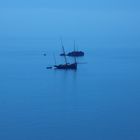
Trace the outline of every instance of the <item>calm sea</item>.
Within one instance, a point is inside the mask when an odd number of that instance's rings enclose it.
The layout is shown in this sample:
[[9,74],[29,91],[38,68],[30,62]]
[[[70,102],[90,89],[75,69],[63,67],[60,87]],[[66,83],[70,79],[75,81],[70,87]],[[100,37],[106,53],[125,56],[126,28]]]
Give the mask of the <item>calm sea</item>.
[[[86,40],[76,40],[77,49],[85,51],[85,57],[78,58],[77,62],[86,64],[78,64],[78,71],[50,70],[46,69],[46,67],[54,64],[53,55],[54,53],[58,64],[64,62],[63,57],[58,56],[61,51],[61,46],[58,39],[6,39],[0,41],[0,139],[3,140],[140,140],[140,51],[139,47],[133,44],[121,43],[112,43],[100,42],[96,43]],[[69,51],[73,49],[73,40],[69,39],[63,41],[66,51]],[[68,58],[68,62],[72,62],[73,58]],[[46,56],[42,55],[46,52]]]

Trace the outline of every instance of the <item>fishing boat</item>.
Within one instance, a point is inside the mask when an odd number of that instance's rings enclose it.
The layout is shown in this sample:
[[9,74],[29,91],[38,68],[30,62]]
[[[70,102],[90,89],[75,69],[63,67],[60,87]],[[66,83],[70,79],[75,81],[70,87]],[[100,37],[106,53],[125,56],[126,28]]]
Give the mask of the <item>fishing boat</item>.
[[65,64],[55,65],[53,66],[57,69],[67,69],[65,70],[71,69],[76,70],[77,68],[77,63],[74,63],[70,64],[69,63]]
[[[75,70],[77,69],[77,64],[75,56],[74,58],[75,62],[73,63],[69,63],[68,64],[67,59],[64,47],[62,40],[61,41],[62,48],[63,52],[63,55],[65,60],[65,64],[62,64],[56,65],[55,63],[54,68],[57,69],[62,69],[66,70],[70,69]],[[56,59],[55,62],[56,63]]]
[[74,51],[67,53],[68,54],[61,53],[60,56],[64,56],[64,55],[72,57],[80,57],[84,56],[84,52],[82,51],[76,51],[75,46],[75,40],[74,42]]
[[84,56],[84,52],[80,51],[71,51],[73,52],[69,52],[67,55],[67,56],[76,57]]

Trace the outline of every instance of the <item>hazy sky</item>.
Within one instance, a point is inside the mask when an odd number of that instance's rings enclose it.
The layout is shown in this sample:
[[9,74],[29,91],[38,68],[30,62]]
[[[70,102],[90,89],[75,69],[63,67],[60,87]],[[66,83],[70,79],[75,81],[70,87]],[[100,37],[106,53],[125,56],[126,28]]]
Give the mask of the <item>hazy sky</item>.
[[56,36],[54,37],[65,36],[71,36],[92,37],[98,40],[102,39],[101,40],[105,39],[109,40],[112,38],[131,40],[139,41],[140,31],[140,0],[115,0],[117,1],[111,0],[76,0],[78,1],[73,0],[69,1],[63,0],[49,0],[51,1],[43,0],[4,0],[0,2],[0,38],[19,37],[49,37]]
[[64,0],[19,0],[5,0],[3,1],[1,0],[0,5],[0,7],[4,8],[6,7],[10,8],[11,7],[15,7],[19,8],[23,7],[35,8],[41,7],[39,8],[66,8],[87,9],[120,9],[135,9],[133,10],[139,9],[140,1],[138,0],[105,0],[70,0],[72,1]]

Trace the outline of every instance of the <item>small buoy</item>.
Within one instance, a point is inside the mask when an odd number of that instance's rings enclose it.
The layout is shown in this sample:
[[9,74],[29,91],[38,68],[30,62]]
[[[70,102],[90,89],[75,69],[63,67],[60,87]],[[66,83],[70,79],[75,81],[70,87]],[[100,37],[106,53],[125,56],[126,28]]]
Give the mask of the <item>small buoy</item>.
[[46,53],[42,54],[45,56],[46,56]]

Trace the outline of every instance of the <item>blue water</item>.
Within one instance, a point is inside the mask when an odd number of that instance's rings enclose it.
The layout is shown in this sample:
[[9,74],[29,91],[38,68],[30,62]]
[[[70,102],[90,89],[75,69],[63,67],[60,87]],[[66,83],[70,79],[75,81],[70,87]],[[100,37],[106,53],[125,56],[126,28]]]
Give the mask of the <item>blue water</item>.
[[[58,39],[10,39],[1,41],[0,54],[0,140],[140,140],[140,85],[140,50],[138,46],[125,43],[116,44],[110,43],[94,43],[94,41],[78,39],[78,48],[84,50],[86,54],[84,58],[80,58],[76,61],[87,63],[85,64],[78,65],[78,70],[76,71],[47,70],[46,67],[54,63],[52,54],[55,53],[57,61],[57,63],[63,63],[64,61],[62,57],[58,57],[61,52],[61,47]],[[73,49],[72,45],[73,45],[72,39],[63,40],[67,51]],[[73,62],[73,58],[69,58],[69,62]],[[48,56],[42,56],[45,52]]]

